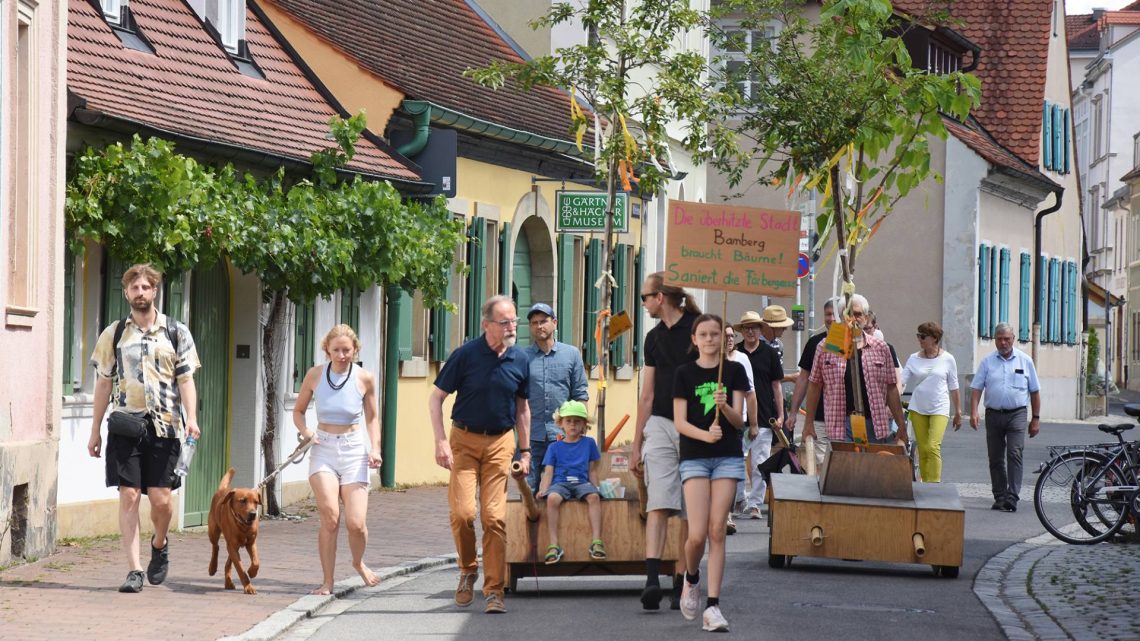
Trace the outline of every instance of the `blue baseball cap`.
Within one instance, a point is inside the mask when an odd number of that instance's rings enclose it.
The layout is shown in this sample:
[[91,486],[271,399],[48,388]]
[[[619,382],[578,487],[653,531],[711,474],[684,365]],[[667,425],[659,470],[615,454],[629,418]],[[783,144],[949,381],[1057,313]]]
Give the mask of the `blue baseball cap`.
[[528,321],[535,313],[542,313],[553,319],[556,319],[556,315],[550,305],[543,303],[537,303],[532,306],[528,312],[527,317]]

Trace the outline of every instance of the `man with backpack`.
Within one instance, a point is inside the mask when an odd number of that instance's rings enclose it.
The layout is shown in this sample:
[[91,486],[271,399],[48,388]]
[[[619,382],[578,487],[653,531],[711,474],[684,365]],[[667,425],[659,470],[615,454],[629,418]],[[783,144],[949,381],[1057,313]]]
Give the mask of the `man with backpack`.
[[139,509],[142,494],[148,495],[154,532],[151,542],[151,558],[144,576],[155,586],[165,581],[169,566],[167,534],[173,513],[172,490],[180,486],[180,479],[174,472],[180,457],[184,435],[198,439],[200,432],[196,415],[197,396],[193,375],[200,364],[189,328],[158,311],[155,302],[162,275],[149,264],[131,265],[122,278],[123,292],[131,307],[131,314],[102,330],[90,361],[97,373],[94,391],[93,420],[88,448],[91,456],[98,458],[104,449],[100,431],[106,409],[111,406],[106,447],[106,486],[119,488],[119,521],[122,547],[130,571],[119,592],[136,593],[142,591],[144,574],[139,556],[140,538]]

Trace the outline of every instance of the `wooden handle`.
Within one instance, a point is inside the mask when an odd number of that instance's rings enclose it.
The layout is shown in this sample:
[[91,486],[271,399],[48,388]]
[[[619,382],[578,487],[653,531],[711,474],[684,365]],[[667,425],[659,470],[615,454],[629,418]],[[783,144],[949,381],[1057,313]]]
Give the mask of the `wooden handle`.
[[815,439],[811,436],[807,436],[802,439],[802,448],[803,452],[800,457],[801,462],[806,475],[817,476],[816,458],[815,451]]
[[[524,476],[513,476],[516,482],[524,505],[524,509],[528,520],[533,522],[539,520],[539,509],[535,498]],[[511,471],[515,474],[521,473],[522,469],[521,462],[515,460],[511,465]]]
[[912,539],[916,556],[921,559],[925,554],[925,547],[924,538],[921,533],[914,533]]
[[608,451],[616,437],[624,426],[630,417],[629,414],[625,414],[623,417],[615,427],[612,433],[608,435],[605,439],[603,447],[603,451]]

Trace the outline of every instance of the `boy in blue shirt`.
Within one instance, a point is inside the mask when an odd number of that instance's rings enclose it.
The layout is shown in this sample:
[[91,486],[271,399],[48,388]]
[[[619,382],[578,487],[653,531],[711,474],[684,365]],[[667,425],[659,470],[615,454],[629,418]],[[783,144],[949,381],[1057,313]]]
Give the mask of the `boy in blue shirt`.
[[605,547],[601,539],[601,510],[598,486],[598,470],[600,454],[594,439],[583,435],[589,426],[586,406],[581,401],[567,400],[554,414],[555,421],[566,435],[562,440],[552,442],[546,451],[543,462],[544,468],[537,498],[546,498],[548,526],[550,542],[545,557],[545,564],[556,564],[562,559],[564,551],[558,544],[559,508],[563,501],[577,499],[586,500],[593,539],[588,551],[592,559],[601,560],[606,558]]

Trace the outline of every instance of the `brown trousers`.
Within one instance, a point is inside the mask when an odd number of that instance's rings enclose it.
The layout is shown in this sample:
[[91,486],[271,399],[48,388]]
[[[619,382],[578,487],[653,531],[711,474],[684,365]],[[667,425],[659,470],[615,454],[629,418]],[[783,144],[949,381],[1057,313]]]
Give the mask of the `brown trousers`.
[[449,439],[453,456],[449,488],[450,519],[461,573],[475,573],[478,569],[475,532],[476,498],[478,494],[480,518],[483,532],[484,595],[504,591],[506,572],[506,537],[505,528],[507,485],[511,464],[515,451],[515,436],[513,430],[493,437],[452,428]]

